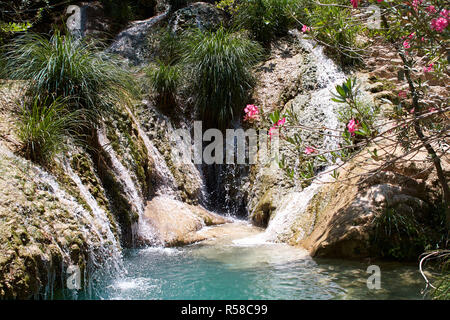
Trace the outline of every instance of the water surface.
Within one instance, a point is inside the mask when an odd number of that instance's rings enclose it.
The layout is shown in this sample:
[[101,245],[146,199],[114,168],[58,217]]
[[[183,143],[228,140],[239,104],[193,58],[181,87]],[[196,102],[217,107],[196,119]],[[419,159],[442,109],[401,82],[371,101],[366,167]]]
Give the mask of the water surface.
[[371,290],[367,288],[366,281],[370,274],[366,273],[367,263],[332,260],[315,260],[308,256],[304,250],[281,244],[253,243],[243,240],[256,235],[261,231],[244,223],[235,223],[219,228],[209,228],[204,232],[214,232],[217,237],[211,240],[181,248],[157,248],[131,249],[124,252],[124,261],[127,275],[101,284],[95,298],[102,299],[422,299],[421,291],[423,283],[416,265],[390,264],[381,264],[381,290]]

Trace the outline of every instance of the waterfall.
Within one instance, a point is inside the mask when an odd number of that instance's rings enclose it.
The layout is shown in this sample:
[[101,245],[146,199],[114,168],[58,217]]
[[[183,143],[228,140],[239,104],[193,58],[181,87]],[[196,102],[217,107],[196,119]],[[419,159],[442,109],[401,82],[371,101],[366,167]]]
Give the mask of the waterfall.
[[137,128],[139,135],[142,139],[147,150],[148,157],[152,160],[155,168],[155,172],[157,180],[156,193],[158,195],[162,195],[171,197],[171,198],[179,200],[179,197],[176,192],[177,188],[177,184],[171,172],[162,156],[158,150],[150,140],[131,111],[126,107],[127,111]]
[[140,191],[127,168],[121,163],[113,149],[109,146],[110,142],[106,136],[104,127],[101,127],[98,131],[98,141],[110,158],[112,169],[122,185],[128,200],[134,211],[138,214],[139,218],[138,224],[133,226],[133,242],[138,238],[146,243],[155,243],[154,233],[151,227],[144,221],[143,217],[145,205],[144,198],[141,191]]
[[[319,176],[307,187],[300,191],[290,191],[279,200],[280,205],[276,209],[271,218],[265,232],[256,236],[236,241],[241,244],[254,244],[270,242],[284,242],[291,238],[295,234],[299,241],[313,230],[315,219],[315,215],[305,211],[313,198],[320,190],[323,184],[332,180],[331,174],[327,173]],[[339,121],[337,115],[337,111],[339,104],[331,100],[332,96],[331,92],[335,90],[335,86],[342,83],[346,78],[346,75],[338,68],[332,60],[325,55],[321,46],[317,46],[313,40],[305,39],[296,31],[289,32],[298,38],[299,45],[307,52],[307,57],[310,61],[310,65],[316,67],[316,84],[315,88],[308,92],[309,98],[308,102],[303,108],[299,118],[305,121],[313,121],[317,120],[317,111],[320,110],[323,114],[319,125],[331,129],[339,129]],[[321,149],[335,149],[339,144],[339,139],[335,137],[323,136],[321,143]],[[333,166],[325,168],[325,171],[332,171]]]
[[[74,182],[80,194],[86,202],[91,210],[88,210],[80,204],[78,200],[61,187],[56,178],[51,174],[12,153],[0,143],[0,153],[15,161],[19,165],[27,167],[29,180],[44,187],[46,192],[54,196],[63,207],[68,209],[71,215],[71,219],[78,223],[78,227],[83,235],[83,239],[88,247],[83,289],[88,295],[93,289],[93,280],[101,276],[115,276],[123,272],[122,257],[122,253],[120,245],[110,227],[111,223],[105,211],[100,208],[93,197],[82,183],[80,179],[67,164],[63,165],[69,176]],[[55,244],[57,245],[63,257],[63,262],[61,266],[61,273],[62,277],[61,281],[64,285],[65,268],[72,263],[70,256],[70,249],[65,245],[61,245],[57,235],[53,233],[51,228],[46,225],[42,225],[43,230],[52,236]],[[47,272],[48,281],[42,291],[44,298],[53,298],[53,292],[56,282],[55,273],[49,268]],[[65,289],[64,293],[69,293]]]

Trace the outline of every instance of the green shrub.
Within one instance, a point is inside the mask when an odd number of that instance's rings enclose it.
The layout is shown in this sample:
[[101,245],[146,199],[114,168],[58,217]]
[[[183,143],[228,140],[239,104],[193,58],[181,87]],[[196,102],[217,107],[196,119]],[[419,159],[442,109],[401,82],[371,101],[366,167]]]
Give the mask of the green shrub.
[[236,26],[248,30],[254,39],[264,44],[268,44],[274,37],[285,35],[289,29],[289,27],[293,25],[294,21],[291,17],[292,6],[299,0],[245,0],[238,5],[234,19]]
[[260,58],[262,50],[260,45],[239,33],[233,33],[221,27],[216,32],[195,30],[188,34],[185,34],[183,43],[186,50],[183,61],[188,71],[187,77],[192,85],[192,90],[195,94],[195,101],[202,119],[206,126],[224,128],[235,117],[240,115],[243,105],[248,97],[249,91],[253,86],[255,81],[251,68]]
[[49,161],[55,154],[63,149],[65,140],[68,136],[77,137],[79,132],[83,130],[83,122],[79,111],[68,112],[64,104],[59,98],[48,104],[35,99],[30,106],[24,105],[19,128],[19,137],[23,144],[23,151],[26,158],[36,162],[45,163]]
[[93,44],[75,40],[70,36],[65,36],[57,32],[49,39],[37,34],[27,34],[14,40],[12,44],[8,46],[6,55],[7,61],[6,68],[10,79],[28,80],[28,94],[42,102],[48,99],[69,98],[68,105],[72,110],[85,109],[91,114],[96,115],[108,108],[114,103],[121,102],[127,102],[132,94],[136,94],[136,87],[130,73],[120,66],[120,61],[101,54]]
[[441,263],[441,273],[433,283],[434,288],[432,291],[432,295],[433,299],[438,300],[450,300],[450,252],[447,251],[443,256]]
[[384,258],[389,258],[397,260],[415,260],[423,252],[428,248],[426,247],[433,242],[432,236],[433,232],[422,223],[415,218],[413,214],[402,214],[393,208],[387,208],[383,213],[374,219],[374,233],[371,239],[372,247],[374,253]]
[[167,64],[161,61],[158,61],[158,65],[155,67],[149,70],[148,75],[150,78],[152,88],[156,91],[158,95],[157,99],[158,101],[158,105],[165,108],[175,105],[175,101],[176,91],[178,87],[180,80],[180,70],[178,65],[173,65]]
[[[312,4],[307,6],[299,6],[297,9],[297,14],[305,23],[312,27],[314,37],[325,46],[325,52],[332,57],[343,66],[348,66],[357,64],[361,62],[361,45],[357,44],[357,35],[363,30],[363,24],[359,23],[355,23],[351,16],[351,9],[336,6],[318,5]],[[336,4],[336,0],[322,0],[322,4]],[[341,0],[338,4],[349,5],[348,1]]]
[[178,63],[181,58],[182,52],[184,48],[182,47],[180,39],[178,35],[166,29],[159,36],[159,49],[160,53],[159,56],[159,60],[160,60],[167,64],[173,64]]

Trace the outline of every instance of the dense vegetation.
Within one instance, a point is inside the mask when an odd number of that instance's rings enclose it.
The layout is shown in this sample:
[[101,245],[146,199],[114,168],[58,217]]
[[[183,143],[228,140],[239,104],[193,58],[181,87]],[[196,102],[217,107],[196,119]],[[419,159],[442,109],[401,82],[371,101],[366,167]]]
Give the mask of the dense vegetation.
[[72,125],[77,121],[82,128],[94,127],[104,111],[110,110],[111,106],[116,103],[128,103],[132,95],[136,93],[134,81],[129,72],[119,65],[119,61],[103,55],[93,44],[73,39],[70,35],[64,35],[56,31],[50,39],[40,35],[31,33],[15,38],[13,42],[7,46],[5,72],[8,78],[16,80],[31,80],[26,82],[26,92],[28,99],[25,100],[22,130],[21,135],[23,139],[25,152],[30,158],[37,161],[50,159],[60,144],[62,136],[72,133],[82,133],[83,130],[72,130]]

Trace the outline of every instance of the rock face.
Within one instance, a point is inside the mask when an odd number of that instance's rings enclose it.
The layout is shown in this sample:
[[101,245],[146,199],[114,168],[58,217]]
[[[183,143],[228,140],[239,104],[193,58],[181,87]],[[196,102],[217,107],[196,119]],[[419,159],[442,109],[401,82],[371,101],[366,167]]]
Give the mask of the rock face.
[[[247,208],[253,224],[267,228],[264,235],[265,240],[287,243],[307,248],[312,256],[354,258],[377,256],[381,251],[374,246],[375,226],[386,216],[386,212],[394,212],[396,216],[421,222],[417,226],[426,225],[426,221],[431,219],[432,203],[438,203],[440,189],[432,170],[426,170],[426,154],[418,154],[408,162],[402,162],[364,180],[358,175],[378,166],[367,153],[363,152],[352,162],[346,165],[339,176],[342,183],[328,184],[297,185],[287,178],[277,165],[257,162],[251,169]],[[329,94],[336,84],[340,84],[347,76],[338,70],[334,63],[323,57],[319,47],[313,47],[309,41],[296,36],[297,32],[291,32],[291,36],[280,40],[272,45],[271,57],[258,68],[259,85],[255,88],[253,99],[256,104],[264,107],[264,112],[276,110],[283,112],[290,109],[303,124],[318,128],[324,127],[340,129],[336,114],[338,109],[333,107]],[[388,111],[393,105],[388,101],[396,98],[389,83],[373,80],[368,74],[357,74],[361,81],[362,97],[367,104],[380,107],[381,112]],[[336,142],[304,130],[300,132],[303,142],[321,149],[332,149]],[[303,165],[295,161],[295,155],[286,150],[281,142],[280,150],[291,168]],[[414,236],[407,246],[413,247]]]
[[186,29],[195,27],[201,29],[213,30],[218,28],[221,24],[226,24],[228,20],[226,13],[211,4],[203,2],[196,2],[184,8],[177,10],[170,19],[169,24],[169,28],[174,32],[178,32]]
[[[312,256],[323,257],[356,258],[377,256],[380,252],[374,252],[370,241],[374,235],[375,221],[388,210],[393,210],[397,216],[407,217],[411,215],[414,219],[424,221],[432,219],[428,203],[436,202],[435,196],[439,194],[439,188],[437,184],[436,177],[432,170],[426,170],[425,164],[419,161],[425,159],[426,154],[420,154],[410,161],[400,164],[381,173],[372,176],[362,183],[362,177],[357,174],[364,174],[366,168],[374,165],[369,156],[363,152],[343,168],[341,172],[341,179],[350,179],[345,183],[339,183],[324,185],[310,203],[304,214],[309,214],[313,216],[314,226],[310,232],[299,234],[301,228],[295,224],[293,229],[297,231],[287,242],[293,245],[299,245],[307,249]],[[449,166],[447,161],[445,165],[447,173]]]
[[130,27],[124,30],[117,35],[113,43],[108,50],[109,52],[120,55],[127,59],[132,63],[138,65],[144,62],[148,53],[146,49],[147,45],[147,37],[151,30],[167,18],[167,11],[161,14],[145,20],[132,22]]
[[206,236],[198,233],[204,226],[223,224],[227,222],[225,218],[210,212],[200,206],[189,205],[179,201],[167,197],[159,196],[148,202],[145,212],[145,217],[146,221],[152,228],[161,244],[168,246],[176,246],[185,245],[207,239]]

